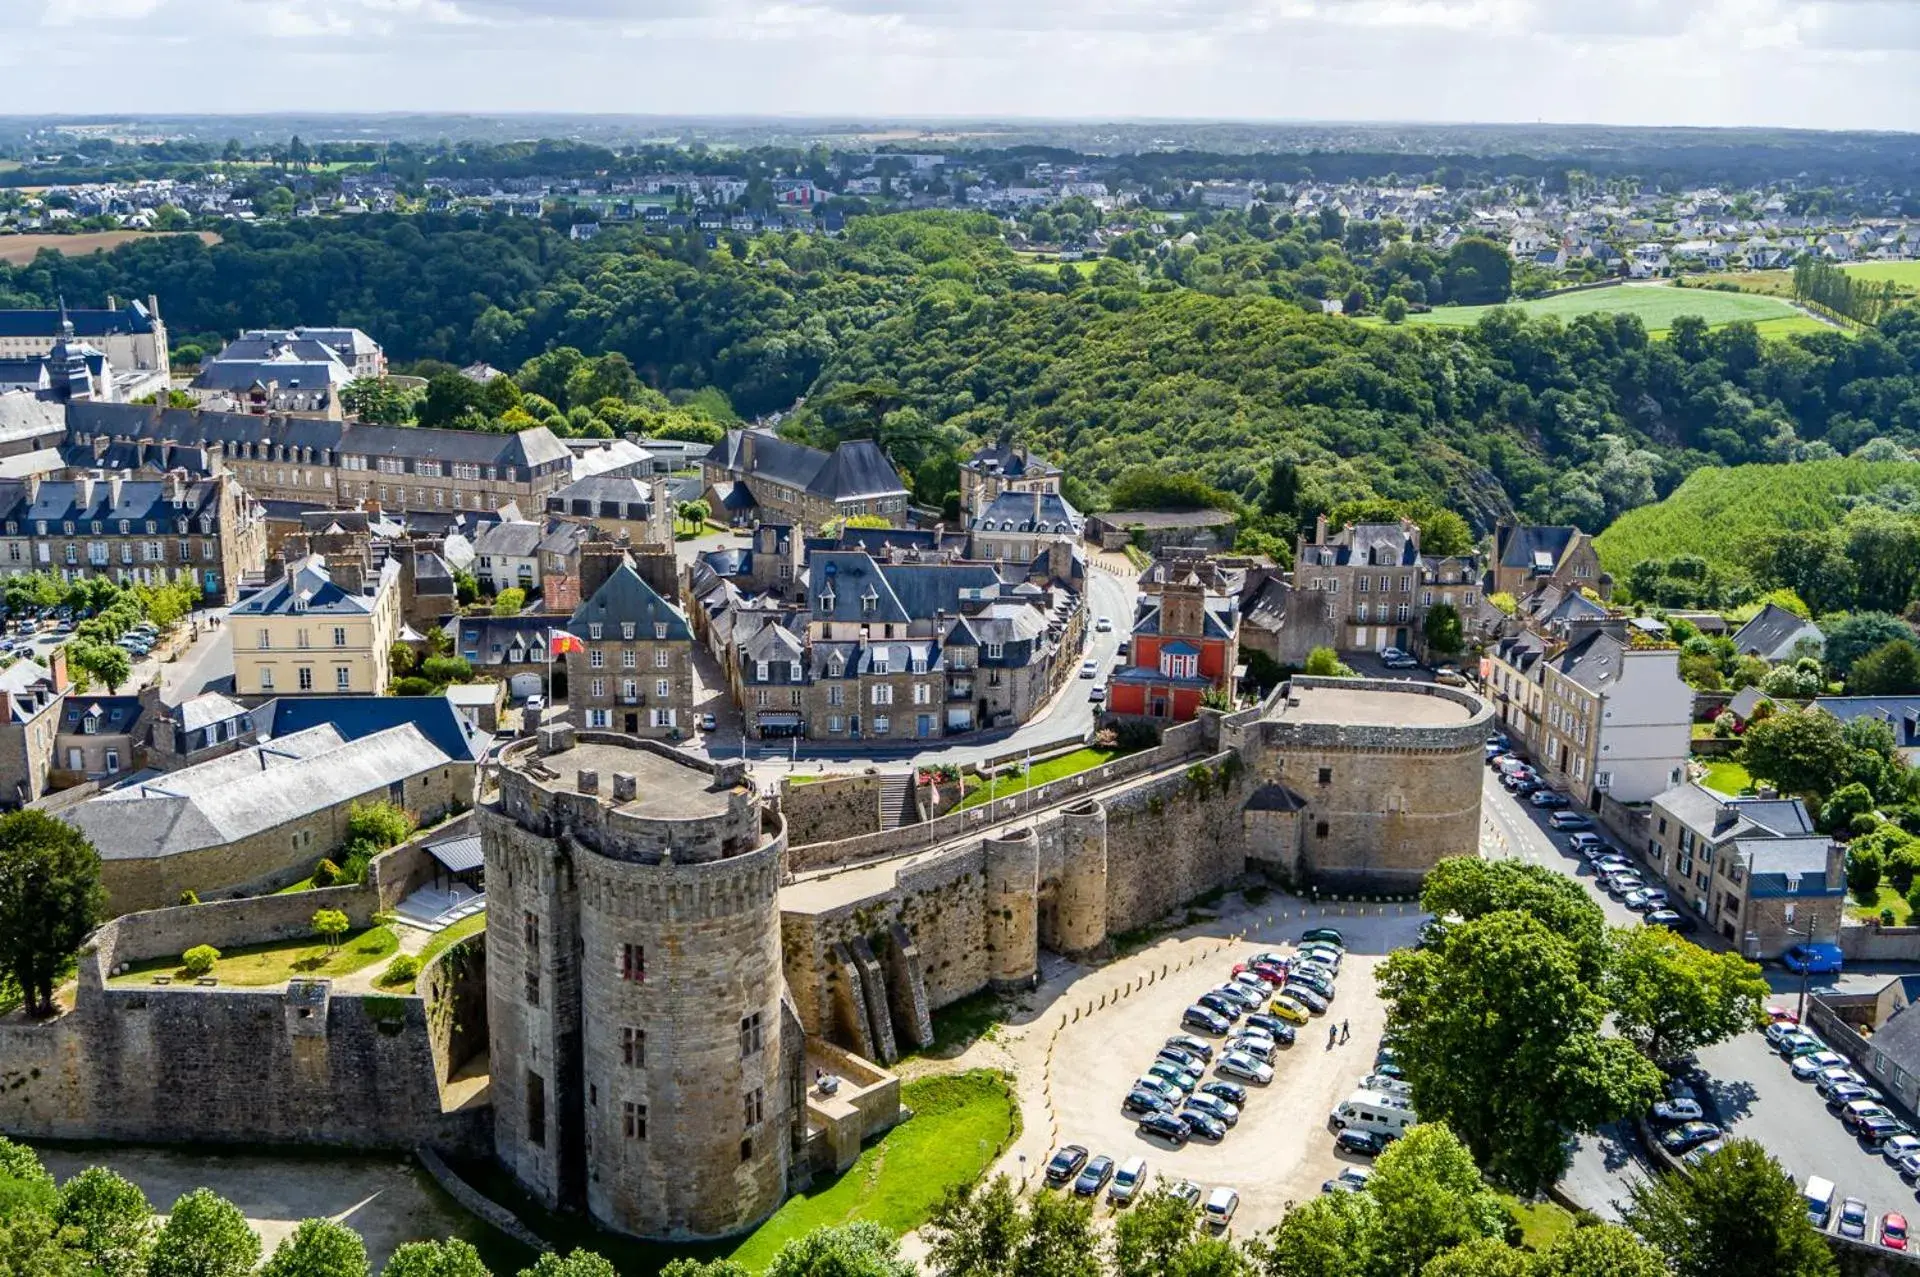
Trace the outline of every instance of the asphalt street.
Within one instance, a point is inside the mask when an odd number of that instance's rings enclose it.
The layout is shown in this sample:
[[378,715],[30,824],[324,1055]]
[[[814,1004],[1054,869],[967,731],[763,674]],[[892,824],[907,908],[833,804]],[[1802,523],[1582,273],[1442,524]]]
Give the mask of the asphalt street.
[[[1814,1174],[1835,1182],[1841,1197],[1859,1197],[1877,1217],[1890,1210],[1914,1217],[1917,1195],[1880,1156],[1847,1133],[1810,1083],[1795,1080],[1784,1061],[1756,1030],[1702,1051],[1689,1075],[1723,1127],[1733,1134],[1760,1142],[1802,1183]],[[1566,836],[1550,832],[1542,812],[1505,791],[1489,773],[1484,780],[1483,814],[1486,852],[1551,867],[1575,877],[1599,903],[1611,925],[1642,925],[1639,917],[1599,887],[1584,859],[1565,850]],[[1650,1159],[1629,1129],[1613,1128],[1581,1141],[1561,1186],[1577,1200],[1611,1219],[1634,1179],[1649,1173]],[[1765,972],[1776,994],[1773,1004],[1794,1008],[1800,985],[1799,977],[1771,966]],[[1700,934],[1694,938],[1711,945],[1714,938]]]

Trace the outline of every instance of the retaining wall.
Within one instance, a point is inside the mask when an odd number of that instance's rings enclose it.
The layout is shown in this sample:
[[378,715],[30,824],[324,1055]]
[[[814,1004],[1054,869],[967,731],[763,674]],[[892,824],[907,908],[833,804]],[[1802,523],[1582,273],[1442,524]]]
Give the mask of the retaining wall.
[[786,818],[792,843],[830,843],[880,832],[879,800],[886,778],[878,774],[841,777],[801,783],[782,779],[780,809]]
[[1849,962],[1905,962],[1920,961],[1920,927],[1884,927],[1875,922],[1862,924],[1846,924],[1840,928],[1838,940],[1844,956]]

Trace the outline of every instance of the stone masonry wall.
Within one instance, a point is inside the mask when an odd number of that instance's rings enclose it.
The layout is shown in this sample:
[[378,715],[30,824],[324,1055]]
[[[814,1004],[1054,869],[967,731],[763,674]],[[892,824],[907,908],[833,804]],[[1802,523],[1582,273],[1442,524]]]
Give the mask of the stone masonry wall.
[[1109,935],[1148,926],[1189,900],[1230,883],[1245,870],[1245,852],[1239,808],[1244,799],[1244,772],[1228,753],[1194,765],[1206,772],[1205,790],[1196,783],[1191,772],[1165,777],[1102,800],[1107,810],[1107,922]]
[[799,784],[784,779],[781,788],[781,810],[787,821],[790,841],[793,846],[829,842],[875,833],[879,830],[879,799],[884,783],[884,777],[860,775]]
[[318,909],[343,911],[355,928],[369,925],[378,905],[377,893],[364,887],[350,886],[156,909],[122,916],[103,925],[92,938],[109,970],[121,964],[181,954],[188,948],[205,943],[221,949],[314,935],[311,919]]

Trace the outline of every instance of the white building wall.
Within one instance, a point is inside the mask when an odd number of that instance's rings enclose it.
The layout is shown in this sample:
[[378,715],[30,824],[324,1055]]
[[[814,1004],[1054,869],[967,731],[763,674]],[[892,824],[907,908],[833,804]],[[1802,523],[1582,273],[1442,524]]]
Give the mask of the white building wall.
[[1675,648],[1628,652],[1621,681],[1607,692],[1602,709],[1596,773],[1612,773],[1607,792],[1622,803],[1646,802],[1680,782],[1673,780],[1674,769],[1683,769],[1691,746],[1692,691],[1677,674],[1678,652]]

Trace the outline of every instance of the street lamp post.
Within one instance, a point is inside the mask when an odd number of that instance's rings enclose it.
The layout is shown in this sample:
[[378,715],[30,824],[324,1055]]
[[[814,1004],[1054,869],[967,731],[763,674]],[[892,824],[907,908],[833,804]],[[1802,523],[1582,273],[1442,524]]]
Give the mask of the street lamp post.
[[[1800,985],[1797,1018],[1798,1022],[1804,1025],[1806,1021],[1806,1006],[1810,976],[1810,962],[1803,962],[1800,974]],[[1806,940],[1809,946],[1813,941],[1815,919],[1810,915],[1807,925]]]

